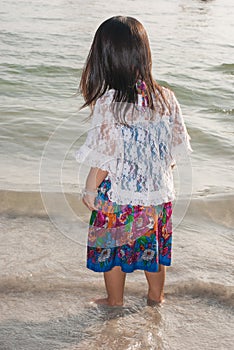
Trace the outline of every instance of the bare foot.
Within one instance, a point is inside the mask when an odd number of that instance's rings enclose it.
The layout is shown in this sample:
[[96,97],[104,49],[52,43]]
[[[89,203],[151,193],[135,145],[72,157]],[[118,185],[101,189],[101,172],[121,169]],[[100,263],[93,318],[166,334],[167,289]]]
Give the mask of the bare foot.
[[148,295],[147,298],[147,305],[150,306],[154,306],[158,305],[159,306],[163,303],[165,302],[164,295],[164,293],[163,292],[161,296],[160,297],[160,298],[153,299],[153,298]]
[[93,302],[99,305],[109,305],[108,300],[108,298],[101,298],[99,299],[94,299]]
[[147,305],[152,307],[155,306],[161,306],[162,302],[163,304],[165,300],[163,299],[159,301],[156,301],[149,298],[147,298]]
[[98,305],[114,306],[123,306],[123,303],[119,303],[111,302],[107,299],[109,298],[102,298],[98,299],[93,299],[92,302],[97,304]]

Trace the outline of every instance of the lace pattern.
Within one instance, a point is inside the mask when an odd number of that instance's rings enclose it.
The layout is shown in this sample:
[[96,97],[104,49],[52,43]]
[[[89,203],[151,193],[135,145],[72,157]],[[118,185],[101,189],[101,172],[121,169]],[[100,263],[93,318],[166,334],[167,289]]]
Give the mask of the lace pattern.
[[152,114],[148,107],[138,106],[131,105],[127,110],[126,118],[128,126],[116,123],[112,106],[112,102],[114,90],[110,90],[102,97],[97,102],[94,108],[91,128],[88,133],[86,141],[76,153],[76,158],[78,162],[84,162],[90,166],[99,168],[108,171],[108,175],[112,183],[112,187],[108,195],[110,200],[120,204],[145,205],[156,205],[174,200],[174,192],[173,179],[171,165],[181,158],[191,152],[189,137],[185,126],[180,107],[173,93],[169,89],[164,89],[171,107],[171,113],[167,112],[162,116],[156,112]]

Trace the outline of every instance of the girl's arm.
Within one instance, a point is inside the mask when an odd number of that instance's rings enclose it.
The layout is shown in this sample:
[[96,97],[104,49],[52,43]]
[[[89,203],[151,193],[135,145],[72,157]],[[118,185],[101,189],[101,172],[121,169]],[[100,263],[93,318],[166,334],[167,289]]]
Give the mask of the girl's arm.
[[91,210],[96,210],[94,203],[95,198],[97,195],[97,189],[98,187],[105,178],[107,175],[109,173],[98,168],[93,168],[93,166],[90,170],[86,180],[86,185],[83,197],[83,203]]

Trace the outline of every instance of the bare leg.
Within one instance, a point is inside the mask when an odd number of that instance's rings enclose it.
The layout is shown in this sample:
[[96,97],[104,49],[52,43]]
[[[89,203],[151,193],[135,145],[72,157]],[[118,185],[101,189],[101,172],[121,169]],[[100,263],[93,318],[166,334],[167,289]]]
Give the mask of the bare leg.
[[162,303],[164,300],[164,286],[166,274],[166,266],[162,265],[159,265],[159,271],[157,272],[151,272],[145,271],[145,275],[148,283],[148,305],[152,305],[154,303]]
[[123,304],[123,298],[126,273],[123,272],[119,266],[116,266],[111,270],[107,272],[104,272],[104,277],[107,294],[107,298],[103,299],[99,299],[95,301],[98,304],[100,304],[112,306],[122,306]]

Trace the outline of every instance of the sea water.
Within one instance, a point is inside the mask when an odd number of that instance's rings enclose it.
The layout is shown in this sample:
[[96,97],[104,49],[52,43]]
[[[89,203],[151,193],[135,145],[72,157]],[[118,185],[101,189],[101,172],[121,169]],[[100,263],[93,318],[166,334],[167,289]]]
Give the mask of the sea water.
[[[233,226],[234,222],[233,149],[234,144],[233,125],[233,80],[234,68],[233,55],[234,39],[233,16],[234,6],[231,0],[201,1],[197,0],[117,1],[108,2],[100,1],[59,0],[11,1],[2,0],[0,10],[1,55],[0,60],[0,117],[1,122],[0,223],[0,350],[77,349],[202,349],[232,349],[233,335]],[[158,82],[173,89],[181,105],[194,152],[189,160],[175,169],[177,196],[174,206],[173,264],[168,270],[165,290],[166,302],[160,307],[146,307],[147,288],[143,272],[137,271],[127,276],[124,308],[97,307],[90,300],[104,296],[105,290],[102,275],[85,269],[87,228],[89,213],[82,204],[80,194],[88,169],[76,163],[74,157],[75,151],[84,140],[89,127],[88,110],[79,111],[83,99],[76,94],[82,69],[95,31],[100,23],[111,16],[120,14],[136,17],[143,23],[149,35],[152,51],[154,75]]]

